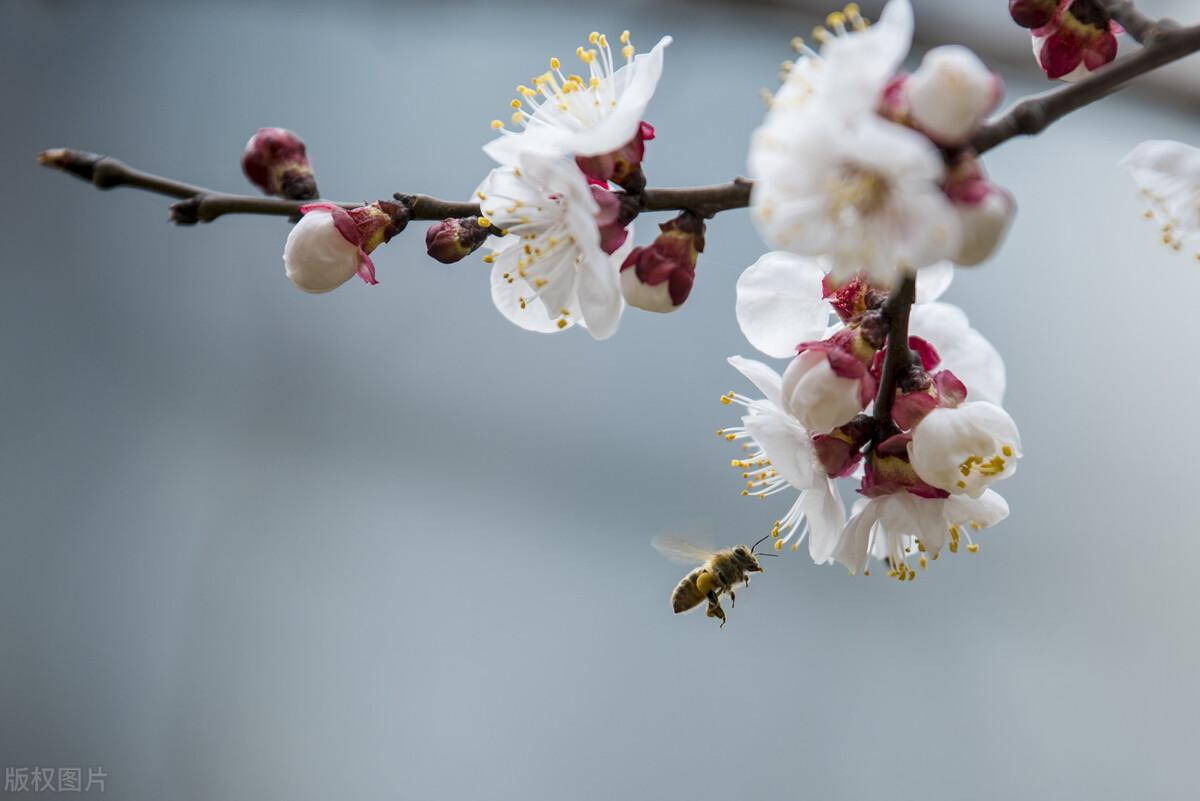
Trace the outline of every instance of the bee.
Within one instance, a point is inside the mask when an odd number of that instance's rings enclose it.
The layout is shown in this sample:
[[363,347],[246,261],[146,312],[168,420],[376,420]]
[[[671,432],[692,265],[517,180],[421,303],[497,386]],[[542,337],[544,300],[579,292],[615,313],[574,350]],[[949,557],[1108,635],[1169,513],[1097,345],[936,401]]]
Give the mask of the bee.
[[670,560],[685,564],[700,564],[681,580],[672,592],[671,599],[673,612],[677,614],[691,610],[707,599],[706,616],[718,618],[723,629],[727,618],[720,602],[720,595],[728,593],[732,609],[736,602],[735,587],[739,585],[748,586],[750,582],[748,573],[763,572],[758,556],[776,556],[776,554],[755,553],[755,548],[769,537],[764,537],[749,547],[743,544],[717,551],[706,549],[681,539],[659,536],[652,541],[653,546]]

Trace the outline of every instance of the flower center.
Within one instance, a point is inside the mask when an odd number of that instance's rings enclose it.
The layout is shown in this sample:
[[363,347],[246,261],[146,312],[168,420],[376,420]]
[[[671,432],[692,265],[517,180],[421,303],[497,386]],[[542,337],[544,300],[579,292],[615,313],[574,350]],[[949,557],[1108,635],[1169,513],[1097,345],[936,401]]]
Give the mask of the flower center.
[[988,457],[977,455],[970,455],[959,464],[958,469],[963,478],[956,483],[960,489],[966,489],[972,476],[976,476],[976,482],[984,482],[988,479],[1003,474],[1008,459],[1012,457],[1014,452],[1011,446],[1003,445],[999,453],[992,454]]
[[852,165],[844,165],[839,175],[829,180],[826,186],[827,202],[827,212],[830,218],[838,222],[853,222],[873,216],[885,207],[891,194],[890,183],[886,177],[877,172]]

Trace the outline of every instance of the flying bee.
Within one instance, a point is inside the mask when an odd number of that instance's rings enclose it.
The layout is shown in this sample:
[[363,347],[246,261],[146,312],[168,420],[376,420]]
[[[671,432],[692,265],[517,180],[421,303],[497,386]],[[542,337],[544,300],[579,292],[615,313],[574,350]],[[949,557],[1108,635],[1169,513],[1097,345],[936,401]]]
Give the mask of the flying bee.
[[659,536],[652,541],[653,546],[671,561],[686,564],[700,564],[678,583],[671,595],[672,609],[677,614],[691,610],[707,599],[706,617],[719,618],[721,627],[725,626],[726,616],[720,602],[720,596],[727,592],[733,609],[736,602],[735,588],[739,585],[749,586],[749,574],[763,571],[757,556],[776,556],[776,554],[755,553],[755,548],[769,537],[764,537],[749,547],[743,544],[731,548],[715,551],[703,548],[681,539]]

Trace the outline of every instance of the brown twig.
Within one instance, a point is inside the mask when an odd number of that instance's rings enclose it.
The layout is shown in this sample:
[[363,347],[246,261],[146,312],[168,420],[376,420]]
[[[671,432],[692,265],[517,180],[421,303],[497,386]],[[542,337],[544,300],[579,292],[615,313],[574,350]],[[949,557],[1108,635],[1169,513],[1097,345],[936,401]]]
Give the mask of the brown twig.
[[[916,285],[916,276],[911,274],[905,276],[891,294],[884,309],[889,321],[886,351],[873,411],[873,416],[877,422],[877,431],[881,434],[894,429],[891,419],[891,413],[894,400],[897,380],[902,369],[911,363],[912,354],[908,346],[908,332],[910,312],[915,299]],[[878,436],[881,440],[887,436]]]
[[1122,26],[1128,34],[1140,44],[1145,45],[1151,44],[1157,36],[1164,32],[1177,28],[1178,24],[1172,20],[1166,19],[1156,20],[1140,12],[1132,0],[1103,0],[1102,4],[1112,19]]

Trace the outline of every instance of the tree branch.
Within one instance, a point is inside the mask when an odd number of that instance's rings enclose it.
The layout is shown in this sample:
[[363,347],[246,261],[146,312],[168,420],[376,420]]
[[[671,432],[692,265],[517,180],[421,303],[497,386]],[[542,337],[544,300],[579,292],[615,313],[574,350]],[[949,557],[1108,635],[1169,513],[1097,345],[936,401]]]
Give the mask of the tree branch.
[[1157,20],[1147,16],[1138,10],[1133,0],[1103,0],[1102,4],[1110,17],[1123,27],[1128,34],[1140,44],[1145,45],[1151,44],[1155,38],[1165,31],[1178,27],[1177,23],[1169,19]]
[[1037,134],[1062,117],[1121,88],[1131,80],[1157,68],[1200,51],[1200,25],[1183,28],[1169,25],[1148,38],[1146,46],[1132,55],[1101,69],[1084,79],[1060,89],[1021,100],[999,118],[980,128],[970,142],[976,153],[981,154],[1014,137]]
[[[910,312],[915,299],[916,285],[916,276],[909,273],[893,291],[884,308],[889,320],[886,350],[878,389],[874,405],[873,416],[878,423],[877,432],[883,433],[893,428],[891,417],[897,382],[901,369],[911,364],[912,353],[908,346],[908,332]],[[884,435],[877,439],[886,439]]]
[[[1183,28],[1170,20],[1154,21],[1139,13],[1130,0],[1104,0],[1110,13],[1135,37],[1146,44],[1140,51],[1064,88],[1021,100],[1002,116],[980,128],[969,144],[979,155],[1010,139],[1039,133],[1062,117],[1113,92],[1146,72],[1200,51],[1200,25]],[[137,170],[109,157],[68,149],[55,149],[39,154],[39,164],[68,172],[103,189],[126,186],[179,199],[171,208],[171,220],[179,224],[210,222],[228,214],[278,215],[297,220],[300,207],[308,202],[223,193]],[[731,182],[708,186],[647,189],[641,195],[642,211],[690,210],[704,217],[749,205],[752,183],[740,177]],[[479,215],[476,203],[443,200],[424,195],[396,193],[395,198],[409,207],[412,220],[431,220]],[[361,204],[341,201],[342,207],[351,208]]]

